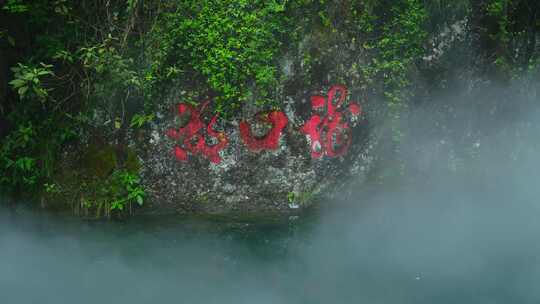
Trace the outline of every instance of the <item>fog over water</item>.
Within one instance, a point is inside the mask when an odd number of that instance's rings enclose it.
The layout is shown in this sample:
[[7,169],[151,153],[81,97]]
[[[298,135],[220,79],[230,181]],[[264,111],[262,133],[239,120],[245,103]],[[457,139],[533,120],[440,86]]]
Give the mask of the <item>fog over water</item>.
[[139,218],[120,223],[87,222],[69,217],[33,212],[23,206],[0,209],[0,303],[335,303],[540,303],[540,160],[540,118],[535,91],[520,91],[521,86],[513,89],[474,92],[439,97],[432,102],[413,110],[405,127],[406,139],[400,149],[408,166],[407,174],[390,185],[364,185],[351,197],[321,203],[321,207],[294,218],[250,220],[213,220],[181,217]]

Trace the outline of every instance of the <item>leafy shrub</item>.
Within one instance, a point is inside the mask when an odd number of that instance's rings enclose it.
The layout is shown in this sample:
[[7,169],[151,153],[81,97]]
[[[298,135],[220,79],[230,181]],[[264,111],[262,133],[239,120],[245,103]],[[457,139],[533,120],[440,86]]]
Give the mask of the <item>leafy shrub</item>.
[[11,189],[18,189],[23,188],[30,189],[37,184],[41,172],[37,169],[36,159],[31,153],[35,148],[35,130],[29,122],[28,124],[21,124],[18,129],[9,134],[2,142],[0,150],[0,169],[4,172],[0,176],[0,186],[8,187]]
[[40,65],[35,67],[29,66],[19,63],[18,63],[17,67],[13,67],[12,70],[14,73],[14,79],[9,83],[18,94],[21,99],[24,99],[34,97],[43,102],[48,98],[48,91],[42,84],[42,78],[45,76],[53,76],[54,74],[51,69],[53,66],[49,64],[40,63]]
[[138,205],[142,205],[144,201],[145,192],[140,183],[139,177],[136,175],[124,170],[114,172],[112,176],[112,181],[111,186],[109,190],[112,192],[109,196],[114,198],[110,205],[110,210],[117,210],[121,211],[125,209],[129,204],[133,203],[137,203]]
[[[157,79],[180,79],[206,88],[210,94],[216,97],[217,112],[229,112],[239,109],[240,105],[250,99],[264,103],[270,102],[273,96],[273,89],[278,82],[279,76],[275,63],[282,46],[281,37],[286,31],[287,18],[285,14],[285,4],[267,0],[190,0],[171,4],[167,11],[161,15],[151,35],[152,42],[150,49],[152,60],[151,77]],[[256,92],[256,96],[251,96],[249,92]]]

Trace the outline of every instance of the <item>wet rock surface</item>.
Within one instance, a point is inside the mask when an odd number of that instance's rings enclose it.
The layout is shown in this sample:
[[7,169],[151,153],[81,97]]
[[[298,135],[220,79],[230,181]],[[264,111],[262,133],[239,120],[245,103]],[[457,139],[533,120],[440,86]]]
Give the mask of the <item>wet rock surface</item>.
[[[346,134],[351,140],[351,145],[343,148],[345,152],[342,156],[334,157],[325,156],[318,158],[313,157],[311,138],[302,132],[302,127],[305,123],[300,117],[312,115],[310,106],[298,101],[298,107],[292,107],[281,113],[289,121],[278,135],[276,145],[264,145],[254,150],[242,137],[239,126],[240,119],[231,121],[219,121],[213,128],[222,131],[229,144],[219,153],[220,161],[214,162],[200,154],[189,152],[186,160],[175,157],[175,147],[182,144],[166,135],[168,129],[186,125],[178,119],[174,109],[176,100],[171,100],[168,108],[174,110],[161,114],[162,118],[147,131],[141,151],[142,175],[145,187],[149,196],[145,208],[149,212],[175,212],[186,213],[195,212],[212,213],[235,212],[288,212],[307,207],[317,195],[331,194],[337,190],[336,186],[351,178],[357,179],[366,173],[372,160],[369,151],[373,144],[369,137],[369,125],[367,117],[363,115],[352,119],[348,113],[345,122],[350,128],[350,133]],[[259,118],[246,117],[245,121],[249,124],[254,141],[270,140],[273,125]],[[207,112],[205,117],[201,117],[203,124],[207,124],[211,117]],[[321,126],[320,130],[322,134],[328,133],[327,126]],[[337,130],[332,138],[342,135]],[[257,115],[264,116],[269,113],[262,111]],[[302,109],[307,109],[309,113],[301,113]],[[210,146],[214,143],[205,142]]]

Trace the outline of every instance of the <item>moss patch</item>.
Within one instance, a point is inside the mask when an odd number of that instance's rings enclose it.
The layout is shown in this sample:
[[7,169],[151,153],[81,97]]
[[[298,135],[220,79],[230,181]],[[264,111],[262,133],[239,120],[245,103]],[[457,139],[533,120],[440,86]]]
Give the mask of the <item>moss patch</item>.
[[57,172],[53,178],[55,187],[60,191],[47,195],[48,201],[57,205],[52,208],[71,208],[75,214],[85,217],[111,217],[111,203],[127,194],[120,173],[125,172],[137,177],[141,165],[135,150],[128,148],[124,148],[109,144],[97,143],[92,143],[79,152],[70,152],[63,160],[62,169]]
[[91,144],[87,149],[81,160],[82,161],[81,168],[85,171],[86,175],[90,176],[94,176],[98,178],[102,178],[106,177],[116,168],[117,164],[117,158],[115,150],[112,145],[108,145],[102,146],[95,144]]
[[127,171],[133,174],[134,174],[138,173],[141,167],[141,165],[136,153],[133,149],[129,148],[127,150],[127,157],[124,166]]

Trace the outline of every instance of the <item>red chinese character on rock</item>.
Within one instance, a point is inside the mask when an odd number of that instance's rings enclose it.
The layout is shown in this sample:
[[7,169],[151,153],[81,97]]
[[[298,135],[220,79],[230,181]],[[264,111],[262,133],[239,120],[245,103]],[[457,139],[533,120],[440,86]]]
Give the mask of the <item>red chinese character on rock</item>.
[[[343,112],[339,111],[347,97],[348,93],[347,88],[341,85],[334,85],[328,92],[328,96],[311,96],[312,109],[315,111],[323,111],[326,105],[326,115],[321,116],[314,113],[302,128],[302,132],[306,134],[311,142],[311,152],[312,158],[320,158],[325,155],[331,157],[337,157],[346,154],[352,141],[352,134],[348,123],[345,119]],[[362,111],[361,106],[354,102],[351,102],[348,107],[348,111],[354,116],[360,115]],[[334,105],[334,100],[339,93],[339,96]]]
[[216,132],[213,128],[217,121],[217,115],[213,116],[210,122],[206,127],[206,135],[211,138],[215,138],[218,144],[209,145],[203,131],[205,126],[200,117],[202,111],[208,103],[207,101],[198,108],[192,106],[187,104],[179,104],[177,108],[179,116],[189,114],[189,120],[186,125],[177,129],[172,128],[166,131],[166,135],[179,143],[174,149],[174,154],[179,161],[188,161],[188,152],[194,155],[201,154],[213,163],[221,163],[221,158],[218,153],[228,145],[228,140],[224,132]]
[[264,122],[272,125],[272,129],[263,137],[259,138],[252,134],[250,125],[245,121],[240,122],[240,135],[243,141],[251,152],[259,152],[263,150],[276,150],[279,146],[279,141],[282,131],[288,123],[288,119],[284,113],[280,111],[271,111],[273,112],[266,113],[259,116],[259,119]]

